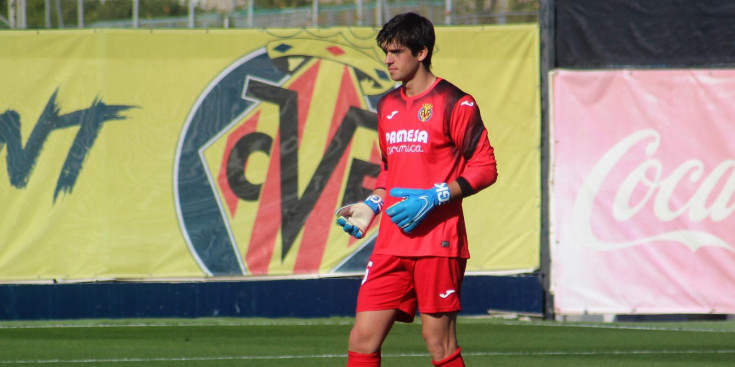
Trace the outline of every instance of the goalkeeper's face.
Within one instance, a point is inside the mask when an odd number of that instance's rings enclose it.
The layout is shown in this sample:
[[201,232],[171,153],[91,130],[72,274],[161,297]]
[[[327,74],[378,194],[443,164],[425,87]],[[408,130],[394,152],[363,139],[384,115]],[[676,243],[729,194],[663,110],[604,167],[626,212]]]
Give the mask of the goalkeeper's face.
[[386,55],[385,62],[392,80],[404,82],[411,80],[422,65],[421,61],[425,58],[427,53],[426,48],[422,49],[415,56],[410,49],[404,45],[394,42],[389,44],[384,45],[383,49]]

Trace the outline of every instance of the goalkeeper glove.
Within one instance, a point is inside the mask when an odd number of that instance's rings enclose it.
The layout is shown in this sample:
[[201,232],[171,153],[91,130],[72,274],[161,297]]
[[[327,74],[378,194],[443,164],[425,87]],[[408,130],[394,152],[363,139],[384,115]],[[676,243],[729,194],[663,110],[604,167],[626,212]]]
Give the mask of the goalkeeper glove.
[[435,207],[447,203],[451,197],[450,189],[446,183],[435,184],[434,187],[426,190],[420,189],[392,188],[390,192],[391,196],[404,198],[403,200],[393,205],[386,210],[386,214],[390,217],[393,222],[406,233],[409,233],[415,229]]
[[337,225],[341,226],[343,230],[358,239],[362,238],[375,216],[382,210],[383,204],[383,199],[376,195],[370,195],[365,201],[345,206],[336,211],[337,219]]

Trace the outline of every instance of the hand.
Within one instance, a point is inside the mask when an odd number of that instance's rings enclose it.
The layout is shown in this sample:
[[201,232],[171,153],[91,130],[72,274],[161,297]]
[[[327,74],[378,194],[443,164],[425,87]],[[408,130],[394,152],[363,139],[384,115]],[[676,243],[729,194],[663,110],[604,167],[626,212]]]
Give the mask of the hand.
[[414,230],[435,207],[447,203],[451,197],[451,193],[449,188],[445,182],[441,184],[435,184],[433,188],[427,189],[417,189],[395,188],[390,190],[390,195],[396,197],[403,198],[403,200],[393,205],[386,210],[386,214],[390,217],[393,222],[407,234]]
[[371,195],[363,202],[353,204],[342,207],[336,211],[337,219],[337,225],[343,227],[343,230],[358,239],[363,238],[366,231],[374,218],[381,210],[383,206],[383,199],[376,195]]

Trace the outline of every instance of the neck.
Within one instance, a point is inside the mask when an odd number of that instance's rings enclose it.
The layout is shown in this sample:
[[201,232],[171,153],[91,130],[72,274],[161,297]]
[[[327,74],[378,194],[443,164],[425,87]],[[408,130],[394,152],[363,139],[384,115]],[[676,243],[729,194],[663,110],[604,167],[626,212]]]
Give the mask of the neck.
[[403,83],[404,91],[407,96],[412,96],[420,94],[427,90],[434,82],[437,78],[432,72],[421,66],[417,71],[413,78],[404,82]]

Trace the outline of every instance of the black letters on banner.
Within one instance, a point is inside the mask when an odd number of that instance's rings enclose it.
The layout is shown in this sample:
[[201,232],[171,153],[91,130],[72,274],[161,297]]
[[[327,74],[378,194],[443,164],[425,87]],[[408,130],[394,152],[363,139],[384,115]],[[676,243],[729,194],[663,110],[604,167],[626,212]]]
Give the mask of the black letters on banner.
[[[377,131],[377,117],[375,112],[361,109],[354,107],[350,107],[329,144],[315,172],[301,196],[298,191],[298,123],[297,119],[298,101],[297,92],[254,80],[250,80],[245,94],[249,97],[277,104],[280,110],[279,134],[280,138],[281,193],[281,212],[283,245],[281,257],[285,257],[295,241],[309,214],[313,209],[333,172],[337,163],[347,148],[358,126],[362,126]],[[376,165],[378,172],[380,167]]]
[[42,152],[44,144],[53,131],[79,125],[79,129],[69,150],[63,166],[60,172],[53,198],[55,203],[59,193],[67,193],[71,192],[82,169],[83,163],[95,142],[104,124],[110,121],[126,119],[119,113],[134,107],[126,105],[108,105],[96,98],[89,108],[75,111],[61,115],[56,99],[58,90],[52,94],[24,146],[21,137],[21,116],[15,110],[8,110],[0,114],[0,150],[7,145],[7,169],[11,184],[15,187],[21,189],[25,188],[34,170],[36,163]]

